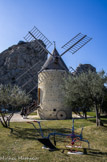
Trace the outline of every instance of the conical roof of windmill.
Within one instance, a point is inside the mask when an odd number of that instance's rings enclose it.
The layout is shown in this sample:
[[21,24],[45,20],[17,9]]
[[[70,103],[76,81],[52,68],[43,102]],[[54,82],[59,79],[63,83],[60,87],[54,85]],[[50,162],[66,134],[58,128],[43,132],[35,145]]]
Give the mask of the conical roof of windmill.
[[48,69],[52,70],[50,69],[62,70],[69,71],[66,65],[61,57],[55,47],[54,49],[51,56],[50,56],[48,60],[47,58],[47,60],[40,71],[40,72],[44,70],[50,70]]

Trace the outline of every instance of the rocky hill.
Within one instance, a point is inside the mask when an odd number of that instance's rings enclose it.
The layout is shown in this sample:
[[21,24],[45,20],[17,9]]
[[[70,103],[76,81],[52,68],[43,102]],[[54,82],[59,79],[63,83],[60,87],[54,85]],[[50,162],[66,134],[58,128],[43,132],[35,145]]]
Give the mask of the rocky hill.
[[[37,45],[35,41],[31,42],[25,42],[21,41],[16,45],[14,45],[10,47],[6,50],[1,53],[0,54],[0,84],[16,84],[26,90],[27,93],[34,88],[34,91],[33,89],[32,93],[35,97],[36,92],[34,86],[35,87],[37,84],[37,76],[38,72],[41,68],[42,64],[43,65],[47,58],[47,53],[41,50],[40,46]],[[45,48],[45,45],[41,42],[44,46]],[[33,65],[33,69],[32,67]]]
[[90,64],[78,64],[80,65],[76,68],[75,72],[72,73],[75,75],[76,75],[80,74],[84,72],[93,71],[91,72],[96,72],[96,68]]

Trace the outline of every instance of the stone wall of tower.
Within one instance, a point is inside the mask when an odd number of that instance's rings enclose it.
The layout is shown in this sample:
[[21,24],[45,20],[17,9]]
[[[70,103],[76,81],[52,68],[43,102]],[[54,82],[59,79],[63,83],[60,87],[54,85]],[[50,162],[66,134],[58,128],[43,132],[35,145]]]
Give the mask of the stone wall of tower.
[[68,107],[65,103],[64,95],[65,97],[64,91],[61,90],[62,86],[64,81],[63,80],[64,77],[67,77],[67,74],[65,70],[43,70],[38,76],[39,81],[38,82],[38,86],[40,93],[40,105],[39,114],[42,119],[60,119],[71,118],[72,116],[72,112],[71,107]]

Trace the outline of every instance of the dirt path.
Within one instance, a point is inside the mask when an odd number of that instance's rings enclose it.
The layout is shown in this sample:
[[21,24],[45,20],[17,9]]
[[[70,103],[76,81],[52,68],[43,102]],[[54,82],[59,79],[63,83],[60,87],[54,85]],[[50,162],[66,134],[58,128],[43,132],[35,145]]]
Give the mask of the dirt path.
[[[36,115],[30,115],[25,119],[19,114],[21,113],[15,113],[11,119],[10,122],[22,122],[33,121],[38,119],[38,116]],[[39,120],[37,121],[41,121],[43,120]],[[1,118],[1,117],[0,116],[0,118]]]
[[[28,118],[24,118],[19,114],[21,113],[15,113],[12,118],[10,122],[24,122],[37,120],[38,121],[47,121],[45,120],[41,120],[37,118],[40,118],[36,115],[30,115],[26,117]],[[81,117],[75,114],[73,114],[73,118],[81,118]],[[1,118],[1,117],[0,116],[0,118]]]

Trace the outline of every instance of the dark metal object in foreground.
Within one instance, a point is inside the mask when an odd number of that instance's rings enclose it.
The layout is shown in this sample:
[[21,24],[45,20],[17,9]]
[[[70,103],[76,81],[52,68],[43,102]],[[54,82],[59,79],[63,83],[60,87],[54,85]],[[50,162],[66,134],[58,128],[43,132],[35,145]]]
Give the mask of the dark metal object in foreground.
[[[49,147],[47,148],[56,150],[57,149],[56,146],[56,142],[55,137],[56,135],[61,136],[65,136],[71,138],[71,142],[72,146],[76,141],[76,139],[77,137],[79,141],[82,141],[88,143],[88,149],[90,146],[89,141],[84,139],[82,134],[83,130],[83,128],[81,129],[81,133],[79,135],[74,132],[74,119],[72,120],[73,122],[72,127],[71,131],[73,131],[69,134],[67,134],[55,132],[49,133],[47,137],[45,136],[44,136],[41,125],[39,121],[34,121],[34,122],[38,123],[40,131],[41,132],[39,132],[42,138],[38,138],[39,142],[41,142],[46,148]],[[53,136],[54,138],[54,146],[50,140],[50,136]],[[37,130],[38,131],[34,123],[30,122],[27,122],[31,124],[32,124],[36,131]]]

